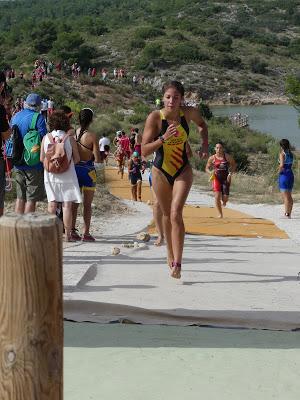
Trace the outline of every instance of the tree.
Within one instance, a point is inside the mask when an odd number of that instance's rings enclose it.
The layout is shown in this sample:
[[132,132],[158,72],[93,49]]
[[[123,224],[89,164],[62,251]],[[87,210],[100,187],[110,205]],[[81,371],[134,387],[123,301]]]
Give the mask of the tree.
[[61,60],[65,60],[70,63],[76,62],[80,62],[80,65],[85,66],[89,64],[91,59],[95,54],[95,49],[89,46],[85,45],[82,37],[76,32],[69,33],[63,32],[58,35],[57,39],[54,43],[52,52],[55,57]]
[[53,22],[51,21],[43,21],[40,23],[35,25],[30,33],[31,40],[32,38],[33,40],[33,45],[35,49],[36,50],[40,53],[46,53],[50,50],[51,50],[54,42],[56,41],[57,37],[57,33],[56,28]]

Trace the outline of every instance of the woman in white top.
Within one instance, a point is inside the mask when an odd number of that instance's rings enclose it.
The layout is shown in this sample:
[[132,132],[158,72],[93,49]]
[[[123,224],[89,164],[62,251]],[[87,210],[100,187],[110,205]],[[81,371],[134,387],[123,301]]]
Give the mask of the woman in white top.
[[[82,200],[74,164],[78,162],[80,158],[77,145],[74,138],[68,135],[64,142],[64,146],[65,152],[70,163],[68,168],[65,172],[57,173],[48,172],[45,168],[44,173],[44,181],[48,202],[48,212],[54,214],[56,213],[57,203],[63,203],[63,220],[65,231],[66,241],[73,241],[71,236],[72,218],[72,203],[81,203]],[[69,128],[69,119],[63,111],[55,111],[49,119],[49,124],[50,134],[55,142],[60,142],[64,139]],[[47,134],[43,139],[41,149],[41,161],[44,161],[48,146],[51,142]]]

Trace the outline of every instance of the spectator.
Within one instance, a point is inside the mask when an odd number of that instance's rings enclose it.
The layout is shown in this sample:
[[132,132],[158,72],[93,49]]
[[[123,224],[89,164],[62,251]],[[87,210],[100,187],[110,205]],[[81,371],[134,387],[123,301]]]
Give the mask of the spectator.
[[69,162],[68,169],[60,173],[49,172],[45,167],[44,174],[45,187],[48,201],[48,212],[56,215],[58,203],[62,203],[63,213],[63,220],[65,231],[65,241],[75,241],[72,237],[72,206],[73,202],[77,203],[81,203],[81,196],[74,164],[80,160],[77,146],[74,137],[70,137],[67,133],[69,126],[69,120],[65,113],[61,110],[53,113],[49,120],[50,133],[44,137],[42,144],[41,157],[41,161],[45,161],[48,145],[51,143],[50,138],[52,141],[64,141],[64,147]]
[[[43,174],[43,167],[41,162],[34,166],[29,166],[25,164],[15,167],[16,171],[16,183],[17,197],[15,209],[16,213],[22,214],[25,213],[34,212],[36,207],[36,202],[43,200],[45,196]],[[31,92],[26,98],[23,110],[14,115],[11,121],[11,126],[16,125],[18,126],[21,136],[24,138],[30,127],[34,115],[39,112],[39,108],[41,104],[41,99],[39,95]],[[36,128],[40,134],[41,138],[46,134],[47,130],[45,120],[43,116],[39,113],[36,123]]]
[[2,151],[2,146],[4,141],[8,139],[11,133],[7,118],[6,110],[3,104],[6,96],[7,91],[6,76],[1,70],[0,75],[0,216],[4,215],[3,214],[4,206],[5,184],[5,162]]
[[48,111],[47,113],[47,117],[49,118],[53,112],[54,110],[54,103],[53,98],[50,98],[47,102]]
[[47,99],[43,99],[41,102],[41,113],[44,117],[47,122],[48,110],[48,101]]
[[92,122],[94,113],[90,108],[84,108],[80,111],[79,116],[80,128],[77,129],[76,134],[76,141],[77,141],[80,158],[80,162],[76,164],[75,168],[77,174],[79,185],[82,191],[83,197],[83,216],[84,228],[82,239],[75,229],[78,205],[77,203],[73,203],[73,223],[71,235],[72,240],[80,240],[88,242],[94,242],[95,238],[90,233],[90,227],[92,212],[92,203],[96,186],[96,168],[101,161],[99,146],[96,134],[88,129]]
[[103,133],[102,137],[99,141],[100,153],[101,159],[102,161],[106,161],[106,165],[107,163],[107,159],[110,148],[110,139],[106,137],[106,135],[107,134]]

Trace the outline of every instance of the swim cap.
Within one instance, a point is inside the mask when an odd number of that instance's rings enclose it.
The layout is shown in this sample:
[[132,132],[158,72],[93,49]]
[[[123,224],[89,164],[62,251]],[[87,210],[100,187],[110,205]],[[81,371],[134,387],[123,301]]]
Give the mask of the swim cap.
[[139,157],[139,153],[136,151],[133,152],[133,157]]

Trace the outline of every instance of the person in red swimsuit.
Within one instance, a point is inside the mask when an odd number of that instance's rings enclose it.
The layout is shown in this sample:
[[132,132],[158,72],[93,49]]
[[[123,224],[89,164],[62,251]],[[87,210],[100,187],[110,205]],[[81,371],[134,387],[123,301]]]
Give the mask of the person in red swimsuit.
[[215,148],[215,154],[209,157],[205,170],[207,173],[211,175],[212,187],[215,194],[215,204],[219,214],[219,218],[223,218],[222,203],[224,208],[228,200],[231,181],[231,173],[236,171],[236,163],[232,157],[229,154],[225,153],[224,146],[222,142],[217,142]]

